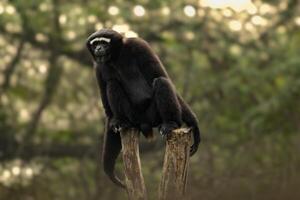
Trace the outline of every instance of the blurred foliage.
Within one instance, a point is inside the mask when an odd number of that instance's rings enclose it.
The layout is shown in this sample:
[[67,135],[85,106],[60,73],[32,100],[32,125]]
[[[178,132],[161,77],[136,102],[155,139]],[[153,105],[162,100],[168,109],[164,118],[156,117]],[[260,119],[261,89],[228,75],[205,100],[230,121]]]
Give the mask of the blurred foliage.
[[[0,162],[0,199],[46,199],[124,199],[126,194],[111,183],[102,172],[100,158],[104,118],[90,58],[85,48],[85,40],[89,34],[103,27],[112,28],[123,33],[126,37],[139,36],[148,41],[160,57],[179,91],[197,114],[203,135],[203,142],[199,152],[191,160],[189,176],[189,195],[191,199],[300,199],[299,185],[300,175],[300,56],[300,5],[298,0],[226,0],[222,1],[208,0],[174,0],[170,1],[150,0],[133,1],[115,0],[108,1],[100,0],[1,0],[0,5]],[[149,142],[141,140],[141,157],[145,179],[151,199],[156,199],[162,166],[163,154],[163,140],[158,136],[155,141]],[[123,172],[121,159],[117,165],[118,171]]]

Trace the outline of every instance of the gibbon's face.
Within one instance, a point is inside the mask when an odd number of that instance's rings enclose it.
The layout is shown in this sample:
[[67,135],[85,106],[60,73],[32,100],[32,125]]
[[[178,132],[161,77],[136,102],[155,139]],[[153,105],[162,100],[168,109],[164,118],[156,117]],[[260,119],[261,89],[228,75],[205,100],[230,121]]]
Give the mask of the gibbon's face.
[[101,62],[101,63],[105,62],[109,60],[111,56],[111,39],[107,37],[105,37],[97,36],[93,38],[88,42],[88,46],[96,62]]
[[97,63],[102,63],[110,61],[117,59],[118,54],[119,55],[121,48],[123,44],[123,36],[119,33],[113,30],[104,28],[92,34],[88,37],[86,45],[94,59]]

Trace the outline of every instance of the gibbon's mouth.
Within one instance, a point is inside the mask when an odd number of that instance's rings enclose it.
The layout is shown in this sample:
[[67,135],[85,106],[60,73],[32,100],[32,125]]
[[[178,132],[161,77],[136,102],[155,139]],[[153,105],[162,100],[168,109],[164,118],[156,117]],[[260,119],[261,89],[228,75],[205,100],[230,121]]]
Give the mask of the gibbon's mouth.
[[95,57],[97,61],[98,62],[102,62],[102,63],[110,59],[110,54],[103,52],[105,53],[101,53],[101,55],[95,55]]
[[95,56],[98,57],[103,57],[107,56],[107,53],[104,51],[97,51],[96,53],[95,51]]

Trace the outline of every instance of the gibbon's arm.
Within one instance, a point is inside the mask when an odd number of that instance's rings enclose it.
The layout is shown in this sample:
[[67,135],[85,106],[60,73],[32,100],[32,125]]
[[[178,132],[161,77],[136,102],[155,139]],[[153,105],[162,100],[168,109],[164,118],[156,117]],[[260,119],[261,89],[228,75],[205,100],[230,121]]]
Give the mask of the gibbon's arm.
[[96,76],[98,84],[100,91],[101,100],[104,108],[105,113],[108,118],[112,118],[113,115],[111,109],[109,105],[107,96],[106,91],[106,84],[104,80],[103,82],[99,68],[100,67],[95,67]]

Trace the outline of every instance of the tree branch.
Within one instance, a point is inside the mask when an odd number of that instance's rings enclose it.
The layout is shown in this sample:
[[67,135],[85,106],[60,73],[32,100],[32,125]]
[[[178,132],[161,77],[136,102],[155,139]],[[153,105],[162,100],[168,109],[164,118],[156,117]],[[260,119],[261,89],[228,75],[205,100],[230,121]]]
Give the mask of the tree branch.
[[[51,37],[50,42],[52,43],[51,50],[50,58],[49,59],[50,67],[45,83],[44,89],[44,93],[41,101],[31,120],[31,121],[27,127],[24,134],[24,141],[23,139],[24,145],[25,145],[32,139],[35,134],[36,129],[41,117],[43,112],[49,104],[50,104],[52,99],[59,84],[61,76],[62,76],[63,69],[58,63],[58,58],[59,54],[58,54],[57,50],[60,49],[61,28],[59,24],[59,7],[58,2],[55,1],[57,0],[53,0],[53,8],[54,6],[53,14],[54,12],[53,21],[54,31],[57,35]],[[23,149],[19,150],[22,151]]]
[[0,95],[6,91],[9,88],[10,84],[11,77],[16,68],[17,65],[21,58],[21,56],[23,49],[25,41],[22,37],[17,48],[17,50],[16,54],[4,71],[4,81],[1,87],[0,94]]

